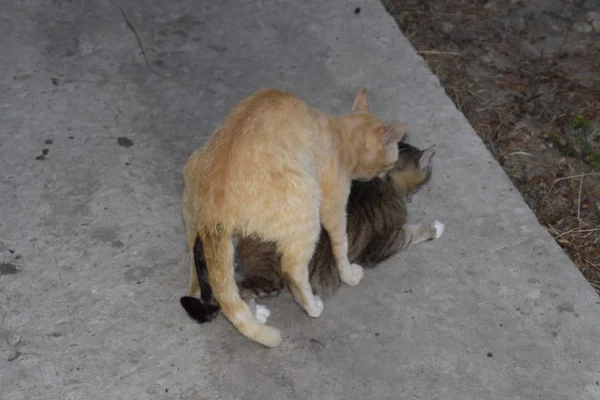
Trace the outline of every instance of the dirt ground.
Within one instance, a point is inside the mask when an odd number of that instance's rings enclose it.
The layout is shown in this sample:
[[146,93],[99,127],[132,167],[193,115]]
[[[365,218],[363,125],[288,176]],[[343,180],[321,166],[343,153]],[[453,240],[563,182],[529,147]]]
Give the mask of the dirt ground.
[[467,118],[518,188],[541,222],[562,246],[595,289],[600,292],[600,0],[382,0],[387,9],[396,19],[400,28],[439,78],[447,93]]

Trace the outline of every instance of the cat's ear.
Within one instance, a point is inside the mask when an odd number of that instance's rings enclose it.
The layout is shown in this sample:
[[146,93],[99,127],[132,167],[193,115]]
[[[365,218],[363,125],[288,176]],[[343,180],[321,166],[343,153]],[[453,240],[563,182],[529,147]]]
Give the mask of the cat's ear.
[[367,96],[367,90],[366,88],[362,88],[356,97],[352,108],[352,113],[361,112],[361,111],[365,112],[369,112],[369,108]]
[[429,167],[430,167],[431,161],[432,158],[435,153],[435,145],[433,145],[428,148],[422,151],[418,164],[419,169],[423,170]]
[[401,140],[399,141],[401,142],[405,142],[408,136],[408,132],[405,132],[405,133]]
[[381,141],[384,147],[392,146],[396,146],[398,142],[399,142],[403,139],[407,132],[407,124],[398,123],[391,126],[384,130]]

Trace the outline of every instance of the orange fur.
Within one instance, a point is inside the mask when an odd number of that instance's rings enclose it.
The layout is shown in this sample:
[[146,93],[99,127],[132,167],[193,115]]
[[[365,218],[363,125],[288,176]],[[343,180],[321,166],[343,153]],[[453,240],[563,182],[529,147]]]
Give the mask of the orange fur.
[[[369,112],[365,88],[358,94],[351,114],[335,117],[314,110],[293,94],[266,88],[241,101],[217,130],[207,145],[192,154],[184,169],[183,211],[191,254],[198,233],[204,246],[210,284],[225,315],[239,331],[249,338],[269,347],[277,346],[282,340],[279,331],[258,321],[240,297],[234,279],[232,237],[236,235],[256,235],[264,240],[276,242],[282,257],[282,270],[296,299],[310,316],[319,317],[324,303],[311,291],[307,267],[318,239],[322,223],[332,239],[332,248],[342,280],[354,286],[362,277],[362,267],[349,263],[345,208],[352,178],[367,180],[391,169],[398,158],[397,143],[405,135],[406,127],[402,124],[387,126]],[[192,255],[190,271],[190,295],[197,291]]]

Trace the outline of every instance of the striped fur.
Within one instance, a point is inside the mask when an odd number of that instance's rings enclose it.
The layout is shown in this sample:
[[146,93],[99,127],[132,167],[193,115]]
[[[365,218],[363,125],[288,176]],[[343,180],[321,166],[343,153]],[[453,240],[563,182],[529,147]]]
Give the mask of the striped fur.
[[318,241],[322,225],[332,238],[332,249],[342,282],[355,286],[363,276],[363,267],[349,262],[348,249],[346,207],[352,179],[370,180],[391,170],[398,158],[396,146],[406,132],[406,124],[387,125],[369,111],[366,89],[359,91],[350,114],[331,116],[314,109],[294,94],[273,89],[263,89],[246,98],[234,108],[206,145],[192,153],[184,168],[184,186],[182,206],[190,255],[190,272],[189,295],[194,296],[200,288],[195,266],[194,248],[198,235],[203,247],[209,285],[225,316],[246,337],[268,347],[276,347],[282,342],[281,333],[273,327],[265,324],[269,311],[262,306],[253,310],[241,297],[234,276],[234,237],[255,235],[263,240],[275,242],[281,257],[281,272],[295,299],[310,317],[319,317],[323,310],[323,303],[310,286],[308,266]]
[[[406,225],[406,210],[405,199],[409,197],[428,181],[431,173],[431,158],[433,154],[433,147],[422,151],[405,143],[398,143],[399,158],[394,167],[383,179],[375,179],[367,182],[353,181],[347,207],[348,222],[347,229],[349,244],[349,257],[351,262],[356,262],[367,268],[373,267],[409,246],[411,243],[434,238],[437,233],[431,223],[418,226]],[[243,267],[245,276],[237,282],[241,296],[246,302],[254,298],[275,295],[286,288],[286,282],[281,272],[281,259],[273,242],[262,241],[256,236],[240,238],[237,247],[236,262]],[[341,285],[341,281],[327,232],[323,229],[314,254],[309,264],[310,283],[316,294],[331,295]],[[196,269],[201,287],[202,299],[191,297],[182,297],[182,304],[190,316],[201,323],[212,320],[217,314],[214,308],[218,304],[211,295],[206,276],[206,266],[200,242],[197,240],[195,249]]]

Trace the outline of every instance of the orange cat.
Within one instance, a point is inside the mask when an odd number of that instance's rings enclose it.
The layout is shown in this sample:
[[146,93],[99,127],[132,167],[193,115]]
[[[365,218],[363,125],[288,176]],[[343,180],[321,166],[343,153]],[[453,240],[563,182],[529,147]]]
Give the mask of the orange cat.
[[244,100],[233,110],[206,146],[193,153],[184,168],[183,214],[185,219],[190,257],[190,297],[198,291],[193,252],[196,236],[200,236],[205,253],[210,284],[225,315],[240,332],[249,338],[268,347],[278,346],[282,340],[278,330],[259,321],[241,298],[234,277],[234,256],[233,237],[255,235],[266,241],[274,241],[281,256],[282,271],[296,300],[311,317],[319,317],[323,309],[323,302],[313,292],[309,282],[308,267],[317,242],[322,224],[331,238],[332,249],[341,280],[350,285],[355,285],[363,278],[362,266],[349,263],[345,209],[352,179],[369,180],[390,170],[398,158],[397,144],[407,131],[404,124],[386,125],[369,112],[366,89],[362,89],[355,100],[351,115],[330,116],[311,108],[302,100],[290,93],[267,89],[258,92]]

